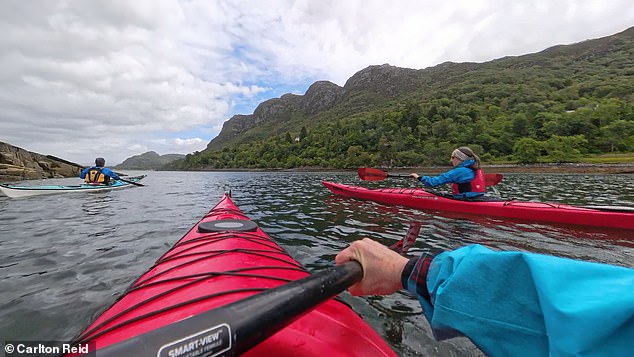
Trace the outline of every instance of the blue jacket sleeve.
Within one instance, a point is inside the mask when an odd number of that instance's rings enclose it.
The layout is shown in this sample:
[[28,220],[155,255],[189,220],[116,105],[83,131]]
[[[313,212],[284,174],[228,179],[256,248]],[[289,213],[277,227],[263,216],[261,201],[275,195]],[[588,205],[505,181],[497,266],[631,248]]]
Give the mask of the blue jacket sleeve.
[[91,167],[86,167],[88,168],[84,168],[80,173],[80,176],[78,176],[82,179],[85,179],[86,176],[90,168]]
[[[634,269],[522,252],[495,252],[477,244],[435,256],[425,272],[428,299],[418,294],[425,315],[437,336],[457,331],[468,337],[488,356],[613,356],[630,355],[634,338]],[[418,288],[415,269],[411,268],[404,287],[416,294]]]
[[440,175],[432,177],[426,176],[422,176],[418,179],[426,186],[433,187],[438,186],[449,183],[462,183],[472,181],[475,177],[475,173],[470,169],[466,167],[457,167]]
[[103,168],[102,171],[102,173],[114,179],[120,179],[120,177],[113,171],[108,168]]

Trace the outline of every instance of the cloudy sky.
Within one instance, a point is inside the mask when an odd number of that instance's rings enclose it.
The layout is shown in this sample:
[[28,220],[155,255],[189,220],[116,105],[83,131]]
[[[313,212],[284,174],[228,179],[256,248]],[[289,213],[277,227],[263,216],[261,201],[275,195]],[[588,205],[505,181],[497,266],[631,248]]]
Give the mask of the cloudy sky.
[[130,156],[153,150],[160,154],[187,153],[204,149],[207,143],[219,133],[223,122],[235,114],[251,114],[259,102],[291,92],[302,94],[316,80],[328,80],[341,85],[356,72],[370,65],[385,64],[420,69],[446,62],[482,62],[505,56],[536,52],[557,44],[567,44],[614,34],[634,25],[634,3],[630,0],[444,0],[302,0],[133,0],[0,0],[0,140],[36,152],[53,155],[86,165],[97,156],[105,157],[109,165],[117,164]]

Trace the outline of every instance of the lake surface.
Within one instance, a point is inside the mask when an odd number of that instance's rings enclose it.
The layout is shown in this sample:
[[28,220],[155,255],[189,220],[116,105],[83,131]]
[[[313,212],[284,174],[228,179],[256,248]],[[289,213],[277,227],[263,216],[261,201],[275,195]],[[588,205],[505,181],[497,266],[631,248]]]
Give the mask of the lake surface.
[[[630,267],[634,267],[634,232],[570,227],[486,218],[463,218],[336,197],[321,185],[322,179],[338,182],[378,187],[396,186],[413,187],[415,182],[404,179],[393,179],[368,184],[360,181],[353,172],[327,172],[311,173],[149,172],[143,183],[148,186],[101,193],[65,194],[16,199],[0,196],[0,340],[70,340],[82,330],[123,291],[196,223],[227,191],[231,191],[236,204],[279,244],[312,272],[332,265],[335,254],[355,240],[368,236],[389,245],[403,238],[412,222],[420,222],[422,226],[413,254],[424,252],[437,253],[477,242],[497,250],[522,250]],[[434,340],[416,299],[402,291],[390,296],[352,297],[346,293],[341,296],[402,356],[481,356],[480,352],[465,337],[439,342]],[[498,188],[503,197],[583,205],[589,204],[634,206],[634,175],[563,175],[507,174]],[[79,179],[46,180],[49,184],[77,184]],[[40,184],[44,181],[28,181],[29,185]]]

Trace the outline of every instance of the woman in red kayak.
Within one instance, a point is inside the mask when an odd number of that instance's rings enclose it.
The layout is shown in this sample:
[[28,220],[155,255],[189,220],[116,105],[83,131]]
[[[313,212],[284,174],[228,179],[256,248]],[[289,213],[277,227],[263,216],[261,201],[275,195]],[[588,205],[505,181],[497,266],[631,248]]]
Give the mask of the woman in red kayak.
[[363,279],[348,289],[354,295],[387,295],[404,288],[416,295],[437,339],[451,338],[461,334],[468,337],[488,356],[631,356],[632,340],[634,333],[634,269],[524,252],[496,252],[479,245],[471,245],[434,256],[426,254],[409,260],[379,243],[367,238],[353,243],[336,256],[335,261],[339,265],[352,260],[358,261],[363,267]]
[[440,175],[432,177],[428,176],[419,176],[416,172],[409,175],[421,182],[426,186],[431,187],[439,186],[451,182],[453,197],[459,199],[480,197],[486,192],[485,177],[480,167],[480,158],[468,147],[464,146],[456,149],[452,152],[450,162],[454,168]]

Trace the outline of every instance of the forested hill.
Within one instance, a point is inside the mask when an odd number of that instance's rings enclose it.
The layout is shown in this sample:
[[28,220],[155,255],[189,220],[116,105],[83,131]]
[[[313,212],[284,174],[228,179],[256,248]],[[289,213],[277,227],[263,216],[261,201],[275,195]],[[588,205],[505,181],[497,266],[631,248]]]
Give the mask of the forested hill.
[[573,162],[581,157],[597,154],[634,151],[634,27],[615,35],[568,45],[556,46],[534,54],[503,58],[484,63],[446,63],[420,70],[401,68],[388,65],[371,66],[353,75],[343,87],[324,81],[314,83],[303,96],[290,94],[261,103],[251,115],[237,115],[225,122],[222,131],[203,152],[187,155],[185,159],[173,162],[171,168],[191,169],[244,168],[289,168],[307,166],[342,168],[378,165],[395,167],[446,164],[451,150],[456,146],[469,145],[477,151],[485,162],[512,161],[521,163],[542,162]]
[[119,169],[126,169],[147,170],[160,169],[164,165],[176,160],[184,158],[184,155],[178,154],[172,154],[160,155],[154,151],[150,151],[145,153],[128,158],[114,168]]

